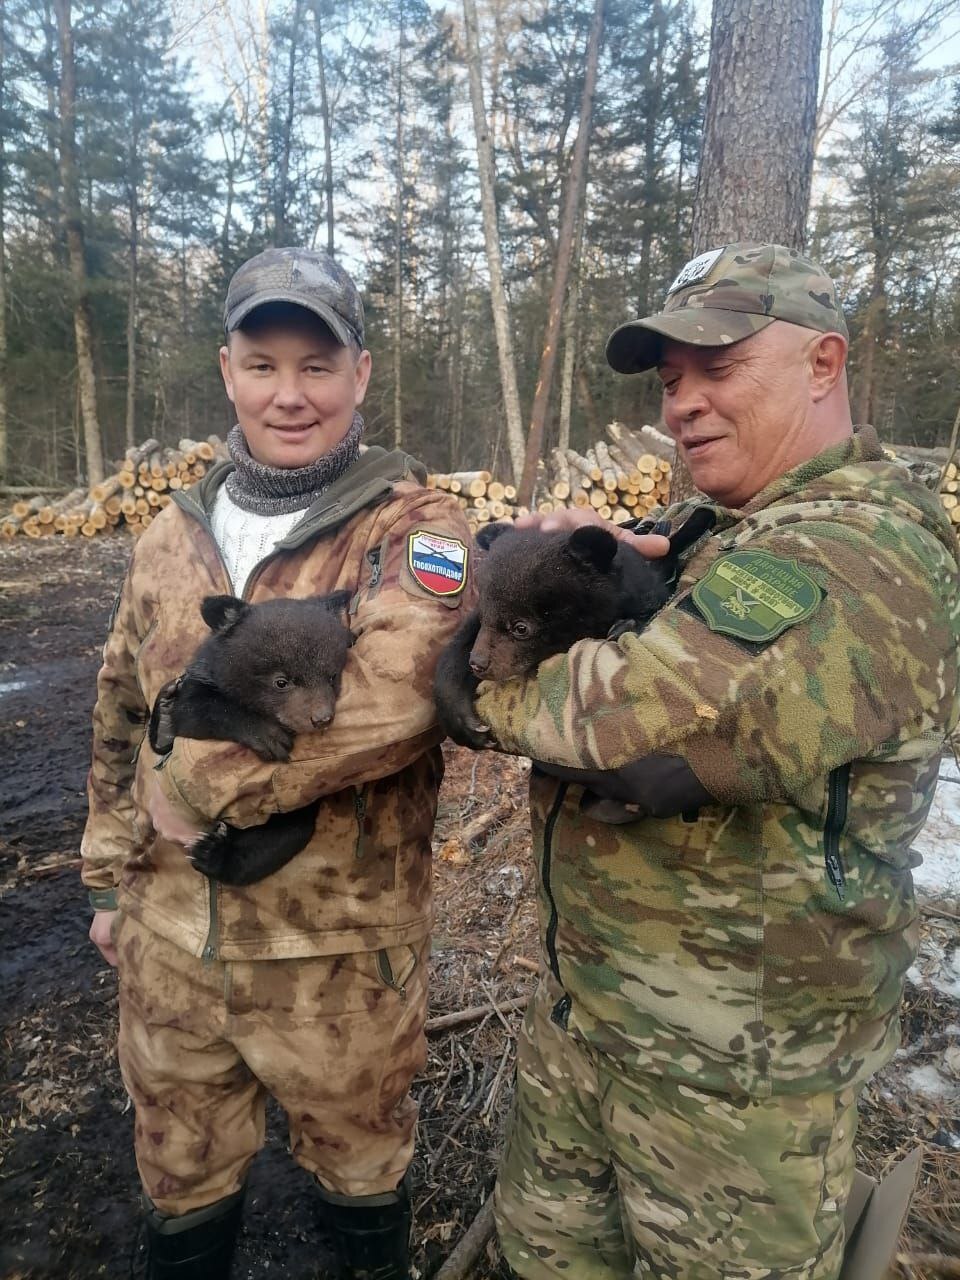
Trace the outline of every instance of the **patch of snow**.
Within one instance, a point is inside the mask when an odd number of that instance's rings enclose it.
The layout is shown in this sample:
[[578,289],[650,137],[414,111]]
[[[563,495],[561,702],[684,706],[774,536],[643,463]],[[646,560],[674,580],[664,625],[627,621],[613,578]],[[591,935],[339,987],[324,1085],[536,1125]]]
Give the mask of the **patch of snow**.
[[955,1097],[960,1091],[956,1086],[944,1078],[932,1064],[914,1068],[907,1072],[904,1078],[907,1085],[912,1091],[931,1099],[949,1100]]
[[948,753],[941,762],[938,786],[926,824],[914,843],[913,849],[923,857],[923,864],[913,870],[914,883],[919,891],[928,896],[960,896],[960,770],[952,756]]

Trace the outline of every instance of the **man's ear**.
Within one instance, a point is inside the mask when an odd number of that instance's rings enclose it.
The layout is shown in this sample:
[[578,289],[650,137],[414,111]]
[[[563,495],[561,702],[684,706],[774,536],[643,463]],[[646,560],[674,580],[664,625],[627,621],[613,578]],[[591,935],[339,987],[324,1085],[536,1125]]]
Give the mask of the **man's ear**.
[[358,409],[364,400],[371,373],[372,363],[371,354],[367,349],[363,349],[357,359],[354,372],[355,381],[354,392],[354,407]]
[[823,400],[834,388],[843,374],[849,342],[840,333],[827,333],[822,335],[812,343],[809,349],[809,356],[811,376],[811,397],[815,403]]
[[515,532],[513,524],[506,522],[497,522],[483,525],[477,532],[475,536],[476,545],[483,551],[487,551],[496,540],[507,534]]
[[222,345],[219,350],[220,369],[225,388],[226,393],[230,401],[234,403],[233,382],[229,362],[229,347],[226,345]]
[[249,606],[238,598],[228,595],[206,596],[201,605],[201,614],[205,622],[212,631],[221,634],[226,634],[235,626],[249,610]]
[[610,567],[617,552],[617,539],[605,529],[595,525],[585,525],[575,530],[570,536],[564,548],[564,553],[579,563],[605,573]]

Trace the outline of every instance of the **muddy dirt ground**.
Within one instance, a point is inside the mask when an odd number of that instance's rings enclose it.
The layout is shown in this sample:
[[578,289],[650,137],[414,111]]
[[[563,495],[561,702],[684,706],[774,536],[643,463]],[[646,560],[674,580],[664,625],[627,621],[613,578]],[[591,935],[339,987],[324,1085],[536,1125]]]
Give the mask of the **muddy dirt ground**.
[[[129,552],[126,537],[18,541],[0,544],[0,1177],[0,1278],[66,1280],[137,1275],[142,1260],[130,1111],[115,1062],[116,979],[87,939],[89,912],[77,873],[94,683],[109,609]],[[432,1015],[530,993],[535,942],[529,847],[523,811],[524,772],[517,762],[453,750],[449,754],[437,842],[438,926],[434,944]],[[431,1036],[429,1065],[416,1089],[421,1105],[421,1135],[413,1182],[417,1221],[417,1265],[428,1277],[470,1223],[491,1187],[511,1086],[516,1013],[496,1013],[455,1031]],[[919,1141],[925,1164],[896,1275],[921,1280],[951,1274],[931,1259],[960,1257],[960,1175],[957,1170],[960,1123],[955,1100],[916,1098],[895,1065],[876,1079],[865,1099],[860,1160],[874,1174]],[[250,1280],[280,1275],[302,1280],[328,1271],[329,1255],[313,1214],[307,1177],[289,1160],[281,1115],[270,1110],[267,1145],[253,1166],[235,1276]],[[910,990],[905,1045],[923,1062],[956,1041],[960,1001],[933,989]],[[957,950],[957,905],[947,903],[926,914],[926,928],[943,955]],[[500,819],[485,835],[483,856],[459,842],[464,823],[491,811]],[[492,1245],[475,1273],[479,1280],[497,1275],[496,1251]]]

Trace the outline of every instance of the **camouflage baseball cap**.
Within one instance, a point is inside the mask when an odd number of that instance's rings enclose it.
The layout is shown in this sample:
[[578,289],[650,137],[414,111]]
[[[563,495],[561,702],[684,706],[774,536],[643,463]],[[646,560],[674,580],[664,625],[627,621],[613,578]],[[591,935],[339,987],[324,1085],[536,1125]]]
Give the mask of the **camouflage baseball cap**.
[[670,286],[662,312],[621,325],[607,340],[606,355],[609,365],[620,373],[636,373],[656,366],[665,337],[684,343],[712,346],[729,345],[756,333],[778,319],[818,331],[848,333],[833,281],[819,265],[793,249],[774,244],[741,242],[704,252],[687,263]]
[[269,248],[244,263],[234,274],[228,287],[224,311],[224,325],[227,333],[235,331],[255,308],[267,303],[284,302],[300,306],[312,312],[325,322],[339,342],[346,346],[352,341],[364,347],[364,317],[362,301],[350,276],[326,254],[296,247]]

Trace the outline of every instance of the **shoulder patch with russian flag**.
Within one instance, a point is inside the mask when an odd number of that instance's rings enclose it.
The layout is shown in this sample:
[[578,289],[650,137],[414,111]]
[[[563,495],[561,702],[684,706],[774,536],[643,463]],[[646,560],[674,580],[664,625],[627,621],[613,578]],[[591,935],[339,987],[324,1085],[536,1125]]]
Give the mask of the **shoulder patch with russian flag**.
[[409,535],[407,549],[407,563],[413,579],[428,593],[441,597],[455,596],[463,590],[466,582],[468,551],[467,545],[457,539],[423,530],[417,530]]

